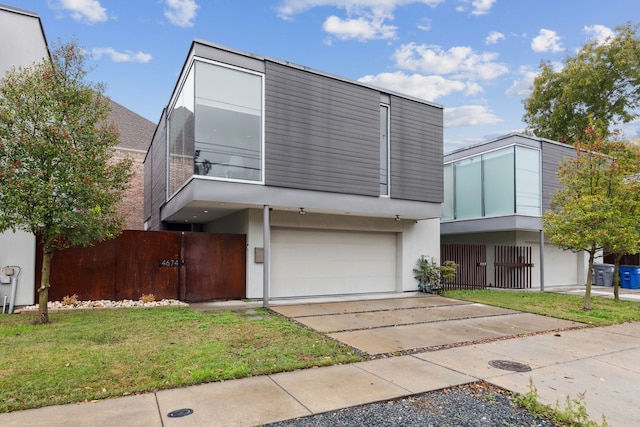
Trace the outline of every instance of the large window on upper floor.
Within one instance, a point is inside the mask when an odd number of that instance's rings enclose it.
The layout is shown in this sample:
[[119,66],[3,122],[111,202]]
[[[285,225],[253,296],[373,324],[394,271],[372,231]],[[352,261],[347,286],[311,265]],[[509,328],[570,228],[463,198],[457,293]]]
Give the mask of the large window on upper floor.
[[169,194],[174,194],[192,175],[205,176],[219,179],[261,182],[263,174],[263,79],[261,74],[213,63],[195,60],[177,97],[169,116]]
[[387,197],[389,194],[389,141],[389,105],[380,105],[380,194]]
[[444,165],[444,187],[445,195],[441,217],[444,220],[468,219],[519,214],[537,216],[541,215],[540,151],[520,146],[512,146],[470,157]]

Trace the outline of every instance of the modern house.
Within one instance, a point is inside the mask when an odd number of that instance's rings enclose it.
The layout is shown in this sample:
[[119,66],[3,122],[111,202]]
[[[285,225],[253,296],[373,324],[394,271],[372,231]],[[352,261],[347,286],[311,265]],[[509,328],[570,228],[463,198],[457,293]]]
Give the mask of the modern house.
[[[130,188],[123,198],[121,214],[127,215],[126,229],[139,230],[144,228],[142,211],[143,201],[143,160],[155,128],[154,123],[111,100],[112,111],[109,120],[117,125],[120,135],[119,144],[116,148],[115,157],[132,157],[134,174]],[[42,23],[37,13],[0,4],[0,78],[12,67],[26,67],[49,56],[48,48]],[[35,304],[36,293],[36,241],[33,235],[20,231],[14,232],[8,231],[0,235],[0,267],[10,265],[19,266],[20,270],[15,301],[16,306]],[[0,302],[6,293],[7,286],[0,286]]]
[[542,232],[541,215],[549,206],[551,196],[559,186],[557,175],[558,165],[564,158],[576,156],[572,146],[537,137],[519,134],[510,134],[491,141],[454,151],[444,156],[444,202],[442,206],[441,239],[444,253],[446,245],[460,245],[456,249],[462,253],[476,249],[485,250],[485,258],[466,268],[477,269],[477,274],[485,279],[488,286],[527,288],[563,285],[584,285],[586,276],[587,262],[585,254],[561,250],[549,243]]
[[442,148],[443,144],[443,110],[441,106],[279,60],[242,52],[203,41],[193,41],[178,81],[159,122],[145,161],[145,223],[148,230],[180,230],[196,232],[239,234],[246,235],[246,298],[290,297],[408,291],[418,289],[411,270],[421,255],[439,256],[440,205],[443,200]]

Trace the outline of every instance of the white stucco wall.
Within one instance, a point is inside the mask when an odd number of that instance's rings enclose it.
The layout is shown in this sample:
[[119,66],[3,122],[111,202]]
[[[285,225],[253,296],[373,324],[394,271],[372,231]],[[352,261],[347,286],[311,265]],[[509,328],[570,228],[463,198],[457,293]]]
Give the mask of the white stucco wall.
[[[14,233],[10,231],[0,234],[0,267],[9,266],[18,266],[22,269],[18,278],[15,306],[31,305],[35,303],[35,253],[36,249],[35,238],[32,234],[28,234],[24,232],[18,231]],[[3,295],[9,293],[9,286],[1,284],[2,288],[0,292]]]
[[[483,244],[487,246],[487,284],[492,283],[494,276],[494,246],[499,245],[507,245],[528,246],[532,247],[532,261],[534,265],[532,272],[532,289],[539,289],[541,284],[540,277],[540,232],[522,231],[509,231],[507,232],[481,233],[462,235],[451,235],[442,237],[443,243],[477,244]],[[586,278],[586,271],[587,261],[585,253],[576,253],[569,251],[564,251],[552,245],[547,238],[544,248],[544,284],[545,288],[556,286],[567,286],[584,285]]]
[[[416,222],[411,220],[394,221],[393,219],[337,215],[309,214],[302,216],[295,211],[272,210],[270,214],[270,226],[275,227],[326,230],[393,232],[397,235],[396,256],[397,271],[395,287],[396,291],[410,291],[417,290],[417,282],[413,277],[412,271],[418,258],[422,255],[432,256],[439,260],[440,250],[439,219],[425,220]],[[263,298],[263,264],[255,261],[255,248],[263,248],[263,209],[250,209],[223,218],[205,226],[204,230],[208,232],[247,233],[247,298],[258,299]]]
[[414,278],[413,271],[420,256],[434,257],[438,262],[440,259],[440,219],[430,219],[432,220],[412,221],[401,221],[403,225],[402,233],[399,233],[398,238],[401,243],[397,245],[398,249],[397,266],[398,264],[398,291],[414,291],[418,289],[418,281]]

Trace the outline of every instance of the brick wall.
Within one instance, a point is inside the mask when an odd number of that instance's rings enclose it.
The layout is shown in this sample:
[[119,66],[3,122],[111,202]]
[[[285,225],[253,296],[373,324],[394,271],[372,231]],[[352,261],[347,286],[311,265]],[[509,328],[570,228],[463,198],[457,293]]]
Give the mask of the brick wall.
[[133,160],[132,170],[133,174],[131,179],[130,186],[125,195],[122,201],[120,209],[123,215],[127,216],[124,226],[125,230],[144,230],[144,215],[143,211],[144,195],[144,167],[143,163],[146,153],[139,150],[116,148],[114,157],[117,159],[128,157]]

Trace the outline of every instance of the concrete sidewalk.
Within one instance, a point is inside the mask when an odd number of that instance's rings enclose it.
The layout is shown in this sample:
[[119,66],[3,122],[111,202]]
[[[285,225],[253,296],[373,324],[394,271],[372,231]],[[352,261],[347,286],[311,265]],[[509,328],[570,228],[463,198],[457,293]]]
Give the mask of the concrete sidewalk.
[[[583,393],[590,416],[598,422],[604,413],[610,426],[634,426],[640,418],[640,363],[640,323],[629,323],[610,327],[575,329],[499,340],[401,356],[384,358],[352,364],[310,369],[196,386],[88,403],[49,407],[0,415],[0,425],[5,426],[224,426],[254,426],[374,402],[387,400],[482,380],[515,392],[525,393],[532,379],[543,402],[553,404],[557,401],[563,403],[568,395],[574,398]],[[523,363],[531,367],[531,372],[519,373],[495,368],[488,362],[498,360]],[[179,418],[170,418],[168,413],[184,408],[193,409],[192,414]],[[465,326],[471,335],[482,329],[474,326],[476,319],[470,318]],[[438,321],[440,328],[446,331],[450,323]],[[499,318],[508,318],[512,314],[500,314]]]

